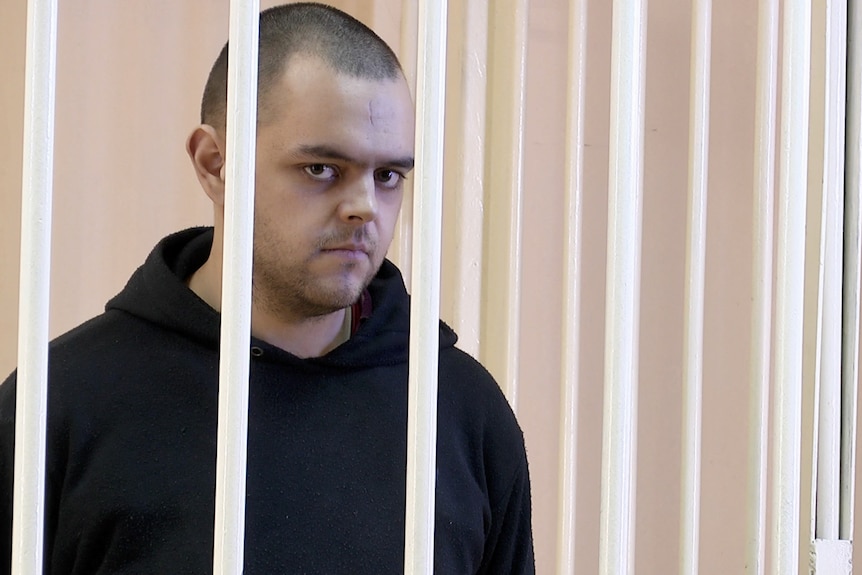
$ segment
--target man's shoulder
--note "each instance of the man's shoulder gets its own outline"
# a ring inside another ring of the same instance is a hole
[[[471,355],[456,347],[441,349],[440,361],[439,390],[441,411],[449,412],[462,421],[468,421],[480,428],[482,433],[494,435],[504,444],[523,443],[523,435],[514,413],[500,386],[487,369]]]
[[[53,362],[59,359],[65,359],[69,356],[76,357],[83,357],[104,352],[108,348],[115,348],[125,342],[133,343],[134,334],[142,328],[146,322],[142,322],[130,314],[114,309],[110,309],[80,324],[52,340],[49,345],[50,354],[48,359]]]
[[[506,499],[521,481],[528,481],[526,467],[526,450],[523,434],[514,412],[500,387],[490,373],[479,361],[460,349],[453,347],[441,350],[440,363],[440,379],[438,393],[438,451],[445,462],[450,457],[471,462],[490,503],[495,504]]]
[[[124,311],[115,309],[109,309],[52,340],[49,345],[49,382],[51,392],[63,396],[84,390],[88,385],[99,387],[101,382],[116,380],[122,373],[132,378],[153,356],[156,350],[178,345],[156,325]]]
[[[127,329],[120,324],[127,323],[120,313],[114,312],[103,312],[56,337],[49,342],[49,366],[55,364],[58,359],[64,359],[68,356],[80,357],[99,352],[100,344],[116,340],[118,335],[125,333]],[[17,370],[8,376],[6,382],[14,382],[17,375]]]
[[[465,393],[474,393],[502,398],[502,393],[499,386],[494,378],[482,364],[470,354],[453,345],[440,349],[439,365],[441,384],[444,380],[455,385]]]

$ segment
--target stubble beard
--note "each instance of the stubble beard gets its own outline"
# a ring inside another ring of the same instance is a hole
[[[375,276],[381,265],[383,258],[377,255],[378,243],[361,230],[350,234],[330,234],[319,239],[310,257],[297,261],[291,255],[273,247],[276,243],[265,241],[255,241],[253,258],[252,295],[255,305],[278,317],[288,320],[303,320],[321,318],[347,307],[356,302]],[[364,278],[357,284],[354,279],[355,268],[363,264],[357,262],[345,263],[338,272],[322,278],[312,272],[316,259],[320,254],[320,250],[350,241],[364,241],[368,248],[370,266]],[[295,261],[290,266],[287,261]],[[278,258],[279,253],[286,257]]]

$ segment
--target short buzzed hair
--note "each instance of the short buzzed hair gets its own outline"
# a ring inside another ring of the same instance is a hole
[[[286,68],[286,64],[293,55],[316,56],[337,72],[354,77],[376,80],[393,80],[401,77],[402,71],[397,57],[390,47],[373,31],[355,18],[333,7],[313,2],[302,2],[274,7],[261,12],[259,23],[258,104],[259,108]],[[227,90],[228,43],[222,49],[211,70],[204,91],[201,107],[201,122],[224,131],[226,120]]]

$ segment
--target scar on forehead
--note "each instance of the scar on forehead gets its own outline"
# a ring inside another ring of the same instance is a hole
[[[391,110],[391,107],[387,105],[387,102],[374,99],[370,99],[368,102],[368,115],[370,124],[373,126],[380,120],[386,120],[387,113]]]

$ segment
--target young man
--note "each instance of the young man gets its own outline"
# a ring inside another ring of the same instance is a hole
[[[276,7],[261,14],[248,456],[245,573],[382,574],[403,571],[409,302],[399,271],[384,258],[401,204],[403,181],[413,164],[413,114],[409,91],[394,53],[370,30],[346,14],[322,5],[306,3]],[[45,561],[47,573],[206,573],[212,570],[218,351],[224,207],[226,48],[214,64],[203,98],[202,123],[188,138],[187,149],[200,184],[214,205],[214,228],[186,230],[163,239],[103,314],[51,343]],[[498,386],[478,363],[454,347],[456,335],[441,322],[434,572],[442,574],[533,573],[529,481],[522,434]],[[0,574],[10,566],[15,374],[0,387]]]

